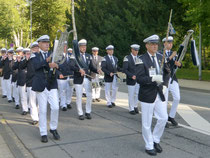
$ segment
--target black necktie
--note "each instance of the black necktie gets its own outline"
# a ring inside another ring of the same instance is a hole
[[[114,63],[112,56],[110,57],[112,65],[115,66]]]
[[[153,61],[153,65],[156,70],[156,74],[158,74],[157,65],[156,66],[155,58],[154,57],[156,56],[152,56]]]
[[[83,62],[86,64],[86,62],[85,58],[83,54],[81,54]]]
[[[47,53],[45,52],[43,53],[44,55],[45,61],[47,58]]]

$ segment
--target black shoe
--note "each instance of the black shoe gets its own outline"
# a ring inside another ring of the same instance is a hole
[[[98,98],[95,100],[98,102],[100,102],[100,99]]]
[[[108,108],[112,108],[112,105],[107,105]]]
[[[15,102],[15,98],[12,98],[12,101]]]
[[[15,109],[19,109],[20,108],[19,105],[16,105]]]
[[[27,115],[27,113],[28,112],[24,111],[23,110],[22,115]]]
[[[13,102],[11,101],[13,100],[8,100],[9,103]]]
[[[134,107],[134,110],[136,114],[139,114],[139,110],[138,107]]]
[[[72,108],[71,104],[67,104],[67,108],[70,109]]]
[[[177,126],[178,124],[175,120],[174,118],[168,117],[168,121],[169,121],[173,124],[171,125]]]
[[[129,112],[131,115],[135,115],[136,113],[134,110]]]
[[[95,99],[92,99],[92,102],[95,102]]]
[[[92,119],[91,114],[89,113],[85,113],[86,118],[88,119]]]
[[[48,141],[47,135],[43,135],[42,137],[41,135],[41,142],[45,143],[49,142]]]
[[[38,121],[34,121],[33,120],[32,125],[34,125],[38,124]]]
[[[155,143],[154,141],[154,147],[156,151],[156,152],[161,153],[162,152],[162,148],[159,143]]]
[[[59,140],[60,139],[60,135],[58,134],[57,130],[50,130],[50,133],[54,135],[53,136],[55,140]]]
[[[157,155],[157,153],[155,149],[151,149],[153,150],[145,150],[146,153],[153,156]]]
[[[114,108],[116,106],[116,104],[112,102],[113,103],[111,103]]]
[[[8,96],[4,95],[3,94],[2,98],[6,98]]]
[[[84,120],[84,116],[82,115],[80,115],[79,118],[79,120]]]
[[[64,107],[63,106],[62,111],[67,111],[67,109],[68,108]]]
[[[82,97],[86,97],[86,94],[85,93],[81,94],[84,96]]]
[[[170,126],[168,122],[167,122],[165,126],[165,128],[169,128]]]

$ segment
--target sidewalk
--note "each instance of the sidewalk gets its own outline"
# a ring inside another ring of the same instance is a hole
[[[178,79],[179,84],[181,88],[193,89],[197,90],[195,89],[203,91],[208,92],[210,93],[210,82],[206,81],[189,80],[184,79]]]

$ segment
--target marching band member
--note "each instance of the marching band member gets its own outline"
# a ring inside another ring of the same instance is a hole
[[[3,58],[7,53],[7,49],[6,48],[2,48],[1,50],[0,63],[0,77],[1,81],[2,93],[2,98],[6,98],[7,96],[6,97],[7,94],[5,80],[3,78],[3,65],[2,64]]]
[[[92,80],[93,84],[94,82],[97,83],[98,86],[96,87],[92,87],[92,98],[93,100],[91,101],[96,102],[94,101],[100,102],[100,96],[101,88],[99,84],[99,74],[92,72],[91,71],[91,75],[93,79]],[[95,47],[93,47],[92,50],[92,58],[93,66],[98,69],[101,69],[101,62],[103,58],[102,57],[98,55],[99,48]]]
[[[172,51],[171,50],[173,46],[173,37],[169,35],[167,43],[165,38],[161,41],[164,42],[164,46],[166,49],[166,57],[170,65],[171,75],[170,80],[169,78],[169,83],[167,91],[165,96],[166,98],[166,104],[168,101],[168,93],[170,92],[172,94],[173,100],[171,108],[169,113],[168,122],[169,120],[172,124],[172,125],[176,126],[179,124],[175,121],[174,117],[175,118],[177,108],[180,101],[180,91],[178,81],[175,74],[173,77],[173,82],[171,83],[173,72],[175,71],[175,67],[181,67],[181,63],[177,61],[176,60],[177,56],[175,50],[174,52]],[[169,127],[169,124],[166,124],[166,127]]]
[[[159,35],[153,35],[143,40],[146,44],[147,52],[140,57],[141,61],[137,68],[137,81],[141,86],[139,91],[139,95],[138,97],[141,103],[142,121],[142,133],[145,143],[145,150],[147,154],[152,155],[156,155],[157,152],[160,153],[163,151],[160,145],[160,139],[164,131],[165,126],[168,118],[167,111],[164,94],[167,88],[170,72],[169,67],[164,63],[163,75],[160,75],[161,71],[161,67],[162,55],[158,53],[158,47]],[[157,120],[157,122],[152,133],[151,128],[153,113]]]
[[[7,91],[6,95],[9,103],[12,102],[12,84],[11,86],[12,73],[13,57],[14,50],[12,49],[14,48],[10,48],[7,52],[7,55],[4,55],[3,58],[2,63],[4,72],[3,70],[3,77],[5,85],[6,93]]]
[[[34,53],[38,53],[39,51],[38,41],[37,43],[36,41],[32,43],[31,46],[31,52]]]
[[[18,109],[19,109],[19,103],[20,105],[19,99],[19,95],[17,83],[18,70],[16,69],[17,70],[12,70],[12,96],[15,102],[15,108]],[[17,55],[15,52],[13,55],[13,62],[14,60],[13,64],[14,66],[14,64],[17,60]]]
[[[92,63],[92,58],[90,54],[86,53],[87,42],[85,39],[81,39],[78,43],[80,52],[80,56],[82,60],[87,67],[88,68],[80,69],[77,64],[74,73],[74,84],[76,92],[76,101],[77,109],[79,117],[79,120],[84,120],[84,118],[82,106],[82,99],[83,87],[85,90],[87,98],[86,103],[86,110],[85,115],[87,119],[92,119],[91,114],[92,108],[91,110],[92,98],[92,86],[90,75],[90,71],[92,71],[96,73],[98,72],[96,68],[95,69]]]
[[[116,73],[118,72],[116,71],[121,71],[119,67],[118,66],[118,58],[114,56],[113,57],[114,50],[114,46],[112,45],[110,45],[106,47],[107,54],[103,59],[101,65],[103,73],[104,71],[105,88],[105,95],[107,102],[107,107],[110,108],[111,108],[117,105],[115,105],[116,96],[118,89],[117,77],[118,77]],[[112,89],[112,95],[110,95],[111,87]]]
[[[68,54],[71,55],[72,55],[73,50],[71,49],[73,48],[68,48]]]
[[[20,69],[25,70],[26,70],[26,89],[27,91],[29,104],[31,117],[33,121],[32,124],[35,125],[37,124],[39,119],[38,116],[38,110],[36,102],[36,92],[32,90],[32,83],[35,72],[33,63],[32,58],[33,58],[36,56],[32,53],[31,55],[31,50],[28,48],[23,49],[23,51],[25,54],[25,59],[23,59],[20,63]],[[30,46],[33,47],[33,44]]]
[[[58,69],[58,65],[55,63],[50,63],[50,52],[48,52],[49,47],[50,39],[48,35],[44,35],[37,39],[37,41],[40,49],[40,53],[35,53],[35,57],[33,58],[32,59],[34,65],[35,73],[32,84],[32,90],[35,91],[37,96],[39,108],[39,127],[41,138],[41,142],[46,143],[48,142],[47,133],[47,105],[49,102],[51,111],[50,116],[50,133],[52,133],[55,140],[59,140],[60,136],[57,131],[58,122],[59,110],[59,102],[57,81],[56,78],[58,72],[57,70],[55,74],[54,75],[52,70],[49,69]]]
[[[74,72],[71,69],[70,62],[72,62],[73,61],[69,59],[72,58],[67,51],[67,42],[66,40],[64,47],[63,60],[65,60],[63,64],[59,65],[59,70],[62,74],[61,77],[59,77],[57,81],[58,81],[58,89],[60,97],[60,104],[62,111],[67,111],[67,108],[70,109],[72,108],[71,104],[73,92],[73,85],[70,85],[70,80],[74,81],[73,80],[73,76]],[[67,77],[62,77],[65,76]]]
[[[29,108],[27,99],[26,80],[26,69],[21,69],[20,67],[21,59],[22,61],[25,57],[25,53],[24,55],[23,49],[24,48],[20,47],[16,49],[17,55],[18,53],[17,57],[17,61],[16,61],[13,66],[13,70],[18,70],[17,77],[17,82],[18,90],[20,98],[20,100],[22,107],[22,115],[27,115]]]
[[[136,63],[138,59],[138,53],[140,46],[136,44],[132,44],[134,45],[131,45],[131,54],[124,57],[123,66],[123,71],[126,75],[126,83],[128,87],[129,105],[129,113],[132,115],[138,114],[139,113],[138,106],[138,99],[139,85],[136,81]]]

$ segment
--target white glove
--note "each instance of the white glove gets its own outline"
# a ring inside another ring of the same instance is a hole
[[[163,82],[163,76],[161,75],[155,75],[153,76],[152,77],[152,82],[157,82],[157,84],[159,84]]]
[[[165,95],[167,91],[167,88],[164,84],[163,87],[162,91],[164,95]]]

